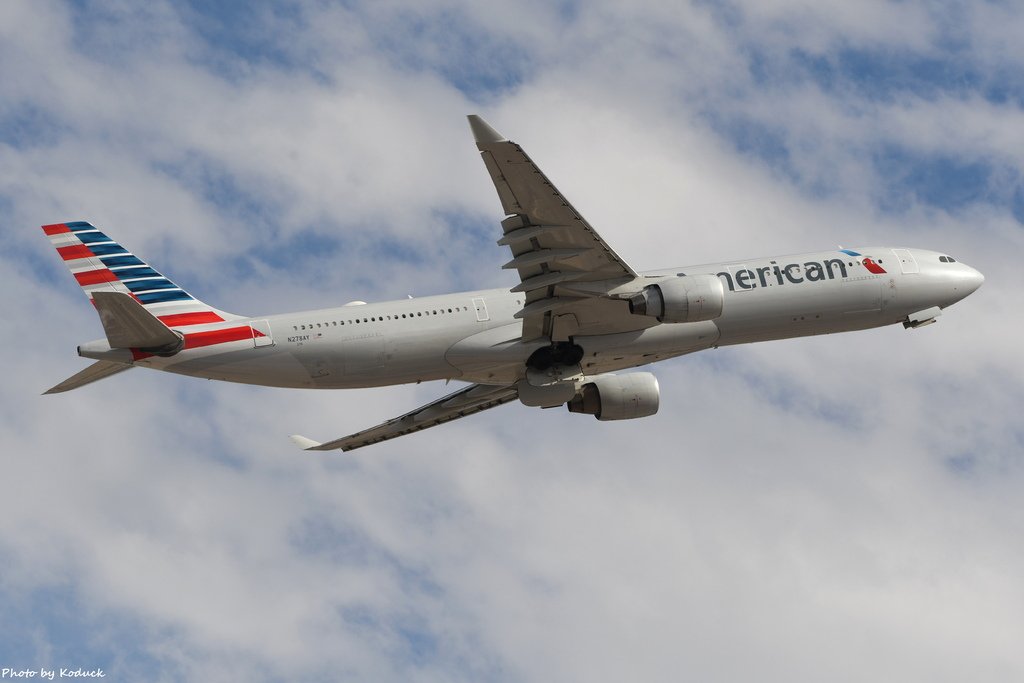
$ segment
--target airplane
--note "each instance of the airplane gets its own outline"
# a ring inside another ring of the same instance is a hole
[[[265,386],[327,389],[360,388],[439,380],[467,383],[457,391],[372,428],[322,443],[296,434],[290,438],[302,449],[347,451],[392,439],[515,401],[531,407],[560,407],[604,421],[641,418],[658,412],[661,390],[652,372],[619,372],[718,346],[868,329],[898,323],[911,330],[933,324],[944,309],[976,291],[985,279],[980,272],[946,254],[917,248],[870,246],[737,260],[639,273],[626,263],[553,185],[519,145],[502,136],[478,115],[468,116],[470,127],[505,214],[498,244],[509,248],[512,258],[502,266],[520,276],[514,286],[370,304],[355,300],[337,308],[252,317],[227,313],[197,299],[91,224],[79,221],[42,226],[45,233],[97,310],[106,337],[80,345],[77,353],[96,362],[44,393],[61,393],[139,366],[196,377]]]

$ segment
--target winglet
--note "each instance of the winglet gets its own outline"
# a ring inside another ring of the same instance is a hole
[[[468,115],[468,120],[476,142],[482,144],[496,143],[506,141],[506,139],[483,119],[477,115]]]
[[[291,435],[290,438],[295,444],[304,450],[311,450],[321,445],[321,443],[300,435]]]

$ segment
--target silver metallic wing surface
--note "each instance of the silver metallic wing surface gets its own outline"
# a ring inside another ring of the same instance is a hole
[[[507,219],[501,221],[504,233],[498,243],[511,249],[513,258],[502,267],[519,271],[520,283],[511,291],[524,293],[524,306],[517,316],[523,320],[523,341],[547,336],[558,339],[577,333],[600,334],[628,331],[650,324],[629,316],[625,301],[601,298],[602,287],[572,288],[583,283],[607,282],[607,290],[636,278],[636,272],[621,259],[548,179],[519,145],[504,138],[479,116],[470,115],[468,119],[484,163],[493,181]]]
[[[515,386],[500,386],[473,384],[467,387],[403,415],[366,430],[322,444],[297,435],[292,437],[293,441],[305,449],[322,451],[338,449],[347,451],[388,440],[438,425],[513,401],[518,397]]]
[[[106,361],[97,361],[74,375],[48,390],[43,394],[51,394],[65,392],[94,382],[132,368],[134,366],[125,364]]]

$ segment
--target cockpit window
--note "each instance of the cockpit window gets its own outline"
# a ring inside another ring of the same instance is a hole
[[[939,259],[940,262],[949,263],[953,263],[957,261],[952,257],[946,256],[945,256],[940,256]]]

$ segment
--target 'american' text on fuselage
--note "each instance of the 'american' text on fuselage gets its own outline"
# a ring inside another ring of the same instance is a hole
[[[784,285],[787,281],[792,284],[798,284],[808,281],[821,281],[835,279],[838,274],[842,279],[847,277],[846,263],[835,257],[824,262],[808,261],[802,264],[792,263],[781,266],[772,260],[768,266],[758,267],[752,270],[744,267],[731,272],[727,271],[718,272],[716,275],[722,279],[730,291],[736,291],[737,287],[743,290],[769,286],[773,284]],[[770,283],[769,279],[774,279],[776,283]]]

